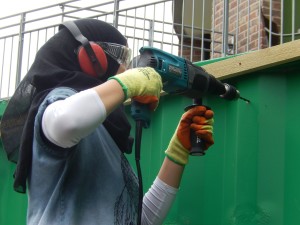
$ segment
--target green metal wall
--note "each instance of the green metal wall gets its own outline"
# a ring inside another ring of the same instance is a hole
[[[0,140],[0,225],[20,225],[25,224],[26,220],[26,215],[27,199],[26,195],[18,194],[12,190],[13,179],[13,175],[15,167],[14,164],[8,162],[5,154],[3,150],[1,139]],[[0,120],[2,116],[5,108],[8,102],[3,100],[4,101],[0,101]]]
[[[289,225],[300,224],[300,180],[299,176],[300,166],[300,136],[297,130],[300,126],[300,101],[300,62],[293,62],[285,65],[227,80],[227,82],[236,86],[240,91],[242,96],[251,99],[250,105],[242,100],[231,102],[215,97],[204,98],[204,103],[210,106],[215,112],[215,144],[204,157],[190,157],[190,163],[186,167],[180,191],[165,223],[165,224],[194,225]],[[190,104],[192,100],[177,96],[163,96],[158,109],[153,115],[150,128],[143,130],[141,161],[144,185],[144,192],[149,188],[158,171],[164,156],[164,149],[166,148],[185,106]],[[1,150],[0,155],[0,225],[20,225],[25,224],[26,208],[27,200],[25,196],[15,193],[11,190],[12,182],[13,166],[9,164]],[[128,157],[135,168],[134,153]]]

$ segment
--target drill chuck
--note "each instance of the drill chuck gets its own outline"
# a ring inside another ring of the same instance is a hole
[[[238,90],[234,87],[233,86],[226,83],[224,83],[225,91],[225,93],[219,96],[222,98],[229,100],[236,100],[240,98],[240,94]]]

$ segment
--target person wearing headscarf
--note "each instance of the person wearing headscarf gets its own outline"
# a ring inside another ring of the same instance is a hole
[[[47,224],[136,224],[138,215],[138,185],[137,178],[124,153],[130,150],[133,141],[129,134],[131,127],[126,117],[123,104],[125,100],[132,98],[149,105],[153,111],[158,105],[162,84],[160,76],[154,69],[146,67],[126,70],[129,60],[129,50],[126,39],[116,28],[105,22],[94,19],[79,19],[74,22],[84,37],[104,50],[105,63],[99,63],[104,67],[101,76],[88,74],[82,68],[81,62],[78,58],[80,43],[65,26],[61,25],[59,31],[40,48],[33,64],[10,100],[2,118],[1,127],[2,140],[9,159],[17,164],[14,176],[14,188],[17,192],[28,193],[28,201],[27,224],[42,225]],[[182,117],[166,151],[166,156],[158,175],[144,197],[141,218],[141,224],[162,224],[171,206],[179,187],[184,168],[188,161],[189,150],[191,146],[189,139],[190,129],[194,130],[199,138],[205,140],[205,151],[213,144],[213,112],[199,105],[185,113]],[[114,55],[110,48],[123,50],[121,55]]]

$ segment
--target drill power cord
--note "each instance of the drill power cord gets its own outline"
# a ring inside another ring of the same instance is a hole
[[[138,187],[139,191],[138,195],[138,210],[137,221],[137,225],[141,225],[142,206],[143,202],[143,186],[141,169],[140,164],[140,158],[141,142],[143,125],[144,121],[140,120],[137,120],[136,122],[135,149],[135,158],[137,171],[138,177]]]

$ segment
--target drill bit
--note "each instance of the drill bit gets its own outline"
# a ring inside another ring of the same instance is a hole
[[[247,99],[240,96],[239,98],[247,102],[248,103],[250,103],[250,100]]]

